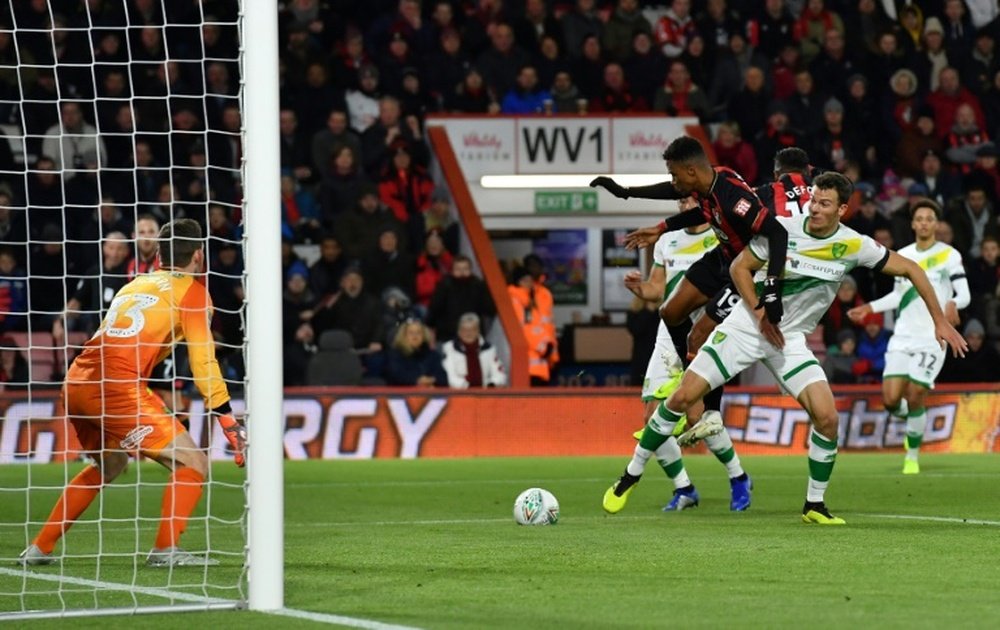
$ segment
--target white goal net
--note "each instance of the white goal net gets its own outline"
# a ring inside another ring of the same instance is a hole
[[[247,488],[245,471],[234,467],[226,438],[201,398],[184,344],[180,342],[145,382],[134,382],[135,391],[153,390],[172,411],[210,461],[201,494],[177,544],[212,566],[147,567],[147,556],[161,538],[169,502],[181,502],[170,471],[121,444],[128,466],[113,482],[103,484],[79,517],[61,521],[71,527],[53,541],[53,505],[78,504],[90,489],[85,472],[91,465],[61,397],[63,377],[108,312],[118,308],[114,294],[133,278],[154,270],[158,228],[179,218],[194,219],[203,229],[206,273],[201,278],[215,306],[209,332],[236,417],[243,416],[246,380],[246,260],[249,255],[244,182],[243,5],[231,0],[10,0],[0,11],[0,481],[0,621],[12,617],[70,616],[238,607],[247,597]],[[35,545],[54,563],[23,563],[18,555]]]

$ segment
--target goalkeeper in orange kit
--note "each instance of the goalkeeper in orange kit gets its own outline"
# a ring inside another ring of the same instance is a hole
[[[150,567],[218,565],[217,560],[185,552],[177,543],[200,498],[209,462],[180,422],[168,412],[162,400],[145,386],[152,370],[182,339],[186,344],[195,383],[212,415],[219,421],[240,465],[245,465],[246,430],[231,416],[230,397],[215,357],[214,342],[209,323],[213,306],[207,290],[199,278],[206,260],[200,224],[185,218],[166,224],[159,232],[160,270],[136,277],[116,294],[101,325],[69,368],[63,392],[64,407],[84,449],[92,454],[95,461],[70,481],[35,540],[21,555],[23,565],[51,564],[56,543],[99,494],[102,487],[115,479],[125,468],[130,453],[139,453],[172,471],[162,499],[161,518],[155,544],[146,561]]]

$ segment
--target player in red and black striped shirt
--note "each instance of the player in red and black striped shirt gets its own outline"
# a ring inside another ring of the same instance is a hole
[[[775,156],[774,165],[774,181],[757,187],[754,190],[764,205],[776,216],[804,216],[808,214],[811,196],[813,170],[806,152],[800,148],[789,147],[779,151]],[[733,284],[728,284],[711,298],[705,309],[705,314],[695,322],[687,340],[689,354],[695,354],[718,323],[722,322],[741,299]]]
[[[668,326],[681,326],[689,315],[729,282],[729,264],[756,234],[767,235],[769,242],[768,280],[777,280],[782,272],[787,248],[787,233],[756,194],[736,172],[728,168],[711,166],[703,147],[696,139],[685,136],[672,141],[663,155],[673,181],[639,187],[622,187],[607,177],[597,177],[590,185],[603,187],[619,198],[679,199],[691,196],[699,205],[695,208],[675,215],[655,226],[639,229],[626,236],[626,246],[633,247],[653,245],[661,233],[709,222],[720,242],[720,246],[694,264],[681,282],[675,295],[661,310],[661,315]],[[781,317],[781,305],[776,282],[772,282],[774,300],[762,299],[770,323],[777,324]],[[686,348],[678,351],[681,357],[687,355]]]
[[[661,307],[660,315],[667,325],[679,357],[688,356],[687,335],[691,328],[689,315],[730,284],[729,264],[757,233],[767,236],[769,243],[768,275],[758,308],[765,308],[768,316],[760,322],[780,335],[777,326],[782,314],[779,282],[786,258],[788,234],[738,173],[726,167],[712,166],[702,145],[692,137],[683,136],[672,141],[663,154],[672,181],[640,187],[622,187],[608,177],[597,177],[590,185],[605,188],[617,197],[625,199],[632,197],[668,200],[692,197],[699,206],[673,216],[655,226],[639,229],[627,235],[626,246],[630,248],[653,245],[662,233],[709,222],[721,244],[690,267],[672,297]],[[704,398],[706,410],[719,412],[722,392],[720,387]],[[721,425],[721,416],[715,420]]]

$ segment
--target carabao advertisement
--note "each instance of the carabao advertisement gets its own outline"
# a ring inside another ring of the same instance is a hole
[[[286,390],[283,407],[284,451],[287,459],[339,459],[537,456],[625,456],[635,447],[631,433],[643,425],[642,408],[637,391],[622,389],[494,390],[478,393],[443,390],[331,389],[301,388]],[[29,398],[5,395],[0,400],[0,464],[41,463],[79,458],[79,444],[55,394],[37,393]],[[724,400],[725,423],[742,454],[803,455],[807,452],[808,416],[794,400],[777,392],[733,389]],[[930,394],[927,403],[928,423],[923,447],[926,452],[981,453],[1000,451],[1000,391],[983,389],[941,389]],[[904,425],[889,421],[876,387],[854,387],[835,391],[840,420],[841,452],[897,452],[903,444]],[[215,422],[209,422],[200,401],[193,401],[186,418],[193,436],[217,460],[229,460],[224,437]],[[242,414],[243,401],[233,400],[234,412]]]

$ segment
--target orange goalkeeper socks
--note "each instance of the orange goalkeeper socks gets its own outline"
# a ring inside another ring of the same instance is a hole
[[[46,523],[33,542],[43,552],[48,554],[52,552],[57,542],[87,508],[100,492],[102,484],[102,475],[100,470],[93,466],[87,466],[70,481],[51,512]]]
[[[175,470],[171,476],[169,485],[165,489],[161,511],[161,520],[155,544],[156,548],[161,549],[176,546],[180,536],[185,529],[188,520],[201,497],[204,478],[199,472],[189,467],[180,467]]]

